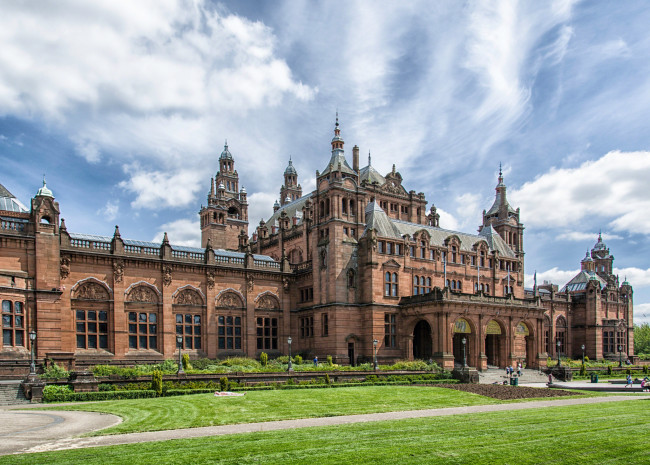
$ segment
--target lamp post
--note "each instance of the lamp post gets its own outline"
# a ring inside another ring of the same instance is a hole
[[[374,353],[374,357],[373,362],[375,372],[376,371],[378,370],[377,355],[377,346],[379,341],[376,339],[373,340]]]
[[[179,350],[179,366],[177,374],[184,374],[184,372],[182,362],[182,348],[183,336],[181,335],[177,335],[176,338],[177,345]]]
[[[36,338],[37,335],[33,330],[29,332],[29,336],[31,349],[30,373],[30,375],[34,375],[36,374],[35,363],[35,355],[34,351]]]
[[[290,337],[288,337],[287,341],[288,343],[289,355],[288,366],[288,370],[286,371],[293,371],[292,362],[291,350],[292,338]]]
[[[466,337],[463,337],[461,341],[463,345],[463,368],[465,368],[467,367],[466,348],[466,344],[467,340]]]
[[[560,355],[561,341],[559,340],[558,339],[556,343],[557,347],[558,365],[556,366],[560,367],[561,365],[561,359]]]
[[[619,368],[622,368],[622,346],[620,345],[618,346],[619,356]]]
[[[582,353],[582,364],[584,367],[585,361],[585,345],[583,344],[581,345]]]

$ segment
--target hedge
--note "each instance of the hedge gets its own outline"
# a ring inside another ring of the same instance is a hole
[[[127,390],[118,391],[79,392],[74,392],[70,391],[66,392],[61,391],[57,392],[47,392],[47,386],[44,392],[43,401],[48,403],[55,402],[79,402],[90,401],[113,400],[151,398],[156,398],[156,392],[151,390],[125,391]]]

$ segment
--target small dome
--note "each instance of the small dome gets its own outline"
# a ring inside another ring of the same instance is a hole
[[[218,187],[218,189],[223,190],[225,190],[225,186],[223,182],[221,181]]]
[[[275,207],[279,208],[280,206],[278,200],[276,200],[274,204],[274,209]]]
[[[293,166],[291,158],[290,159],[287,167],[285,170],[284,174],[287,175],[297,175],[297,172],[294,166]]]
[[[588,251],[585,256],[581,262],[593,262],[593,260],[590,256]]]
[[[242,186],[240,190],[240,193],[245,194],[246,192],[246,190],[244,186]]]
[[[596,244],[594,246],[593,250],[603,250],[607,249],[607,247],[605,243],[604,243],[602,239],[602,235],[599,233],[598,239]]]
[[[54,197],[53,196],[53,194],[51,190],[47,188],[45,178],[43,180],[43,185],[37,192],[36,196]]]
[[[224,146],[224,149],[221,154],[219,159],[222,160],[226,159],[227,160],[232,160],[233,158],[231,154],[228,149],[228,147],[227,140]]]
[[[287,203],[292,201],[291,200],[289,196],[288,195],[285,199],[286,204]]]

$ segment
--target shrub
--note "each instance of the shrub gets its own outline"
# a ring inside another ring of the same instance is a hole
[[[111,384],[103,383],[98,385],[98,390],[101,391],[112,391],[117,390],[115,386]]]
[[[579,376],[586,376],[586,369],[585,365],[581,365],[579,374],[581,375]]]
[[[303,363],[303,359],[300,355],[296,355],[293,359],[293,363],[299,365]]]
[[[264,352],[263,351],[260,355],[260,362],[263,367],[266,367],[268,364],[268,354]]]
[[[64,367],[60,366],[53,362],[49,367],[45,368],[43,374],[39,377],[47,379],[63,379],[69,377],[69,373]]]
[[[225,366],[231,367],[235,366],[239,367],[256,368],[260,368],[260,363],[254,359],[243,357],[230,357],[220,362],[220,365]]]
[[[211,393],[215,391],[212,389],[202,388],[204,389],[171,389],[166,391],[165,396],[174,396],[185,395],[200,394]]]
[[[644,374],[648,374],[648,367],[649,366],[645,365],[643,366],[643,370],[642,370]]]
[[[328,373],[326,373],[325,376],[325,384],[330,385],[331,383],[331,381]]]
[[[607,375],[612,375],[612,369],[611,365],[608,365],[607,368]]]
[[[152,377],[151,389],[155,392],[157,396],[161,396],[162,394],[162,379],[163,375],[161,371],[159,370],[154,370]]]
[[[632,373],[630,368],[627,368],[626,370],[626,374],[629,375],[633,374]]]
[[[184,370],[191,370],[192,368],[192,364],[191,366],[189,354],[185,353],[186,354],[182,354],[182,365]]]
[[[45,386],[43,398],[44,402],[55,402],[88,401],[111,400],[132,399],[147,398],[152,398],[156,397],[156,392],[152,390],[126,391],[127,390],[117,391],[82,392],[74,393],[70,388],[68,391],[62,390],[58,392],[49,392],[46,388],[55,387],[63,387],[61,386]]]
[[[327,355],[326,359],[328,367],[329,366],[333,366],[333,360],[331,355]]]
[[[220,385],[220,391],[228,391],[229,389],[229,381],[227,377],[221,377],[219,381]]]

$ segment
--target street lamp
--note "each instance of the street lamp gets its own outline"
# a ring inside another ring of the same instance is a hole
[[[179,350],[179,366],[177,374],[184,374],[184,372],[182,362],[182,356],[181,351],[182,353],[182,348],[183,336],[181,335],[177,335],[176,338],[177,345]]]
[[[377,355],[377,346],[379,341],[376,339],[373,340],[374,354],[374,370],[376,371],[378,370]]]
[[[466,348],[466,344],[467,340],[466,337],[463,337],[461,341],[463,345],[463,368],[465,368],[467,367]]]
[[[289,355],[288,366],[288,370],[286,371],[293,371],[292,362],[291,350],[292,338],[290,337],[288,337],[287,341],[288,343]]]
[[[557,347],[558,363],[558,365],[556,366],[560,367],[561,365],[560,349],[561,345],[561,341],[559,340],[558,339],[556,343]]]
[[[37,334],[33,330],[29,332],[29,336],[31,348],[31,354],[30,371],[30,375],[36,375],[34,351],[36,338]]]
[[[622,346],[620,345],[618,346],[619,356],[619,368],[622,368]]]
[[[583,344],[581,345],[582,353],[582,363],[583,367],[585,363],[585,352],[584,354],[585,349],[585,345]]]

